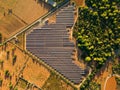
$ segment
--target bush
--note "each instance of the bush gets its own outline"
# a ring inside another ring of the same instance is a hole
[[[0,77],[0,86],[2,86],[2,83],[3,81]]]
[[[17,57],[18,56],[14,55],[12,61],[13,66],[14,65],[16,61]]]
[[[5,78],[7,78],[11,75],[10,74],[9,70],[5,70]]]
[[[9,90],[13,90],[13,86],[11,82],[9,84]]]
[[[114,78],[116,79],[118,85],[120,85],[120,78],[116,78],[118,77]]]
[[[120,64],[116,64],[118,65],[114,65],[112,68],[113,73],[115,74],[119,74],[120,76]]]

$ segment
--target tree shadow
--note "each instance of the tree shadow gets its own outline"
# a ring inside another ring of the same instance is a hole
[[[49,4],[42,0],[35,0],[37,3],[38,4],[42,7],[46,9],[51,9],[53,7],[49,5]]]

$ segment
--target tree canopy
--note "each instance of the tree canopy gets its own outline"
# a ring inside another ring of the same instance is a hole
[[[76,38],[78,42],[78,47],[83,51],[83,55],[82,56],[86,61],[90,61],[92,60],[96,61],[100,63],[103,63],[108,57],[112,57],[114,54],[114,50],[118,49],[120,45],[120,1],[118,0],[85,0],[86,6],[84,7],[80,7],[79,10],[79,15],[74,32]]]

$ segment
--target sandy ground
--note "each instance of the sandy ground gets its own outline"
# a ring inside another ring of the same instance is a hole
[[[42,16],[46,13],[49,12],[47,11],[51,9],[51,7],[45,3],[41,0],[39,0],[39,2],[36,1],[38,0],[17,0],[16,5],[13,9],[13,12],[27,23],[30,23]]]
[[[10,57],[7,61],[6,56],[6,51],[1,51],[0,49],[0,60],[3,60],[4,61],[3,65],[3,69],[0,69],[0,78],[4,79],[3,80],[2,89],[0,86],[0,90],[9,90],[9,86],[8,88],[10,81],[14,86],[16,82],[16,79],[18,76],[19,71],[21,70],[21,65],[22,67],[26,59],[25,55],[18,49],[15,50],[15,55],[17,55],[17,59],[15,64],[13,66],[12,63],[12,58],[13,58],[11,54],[12,50],[12,49],[14,46],[13,47],[10,43],[8,48],[7,46],[7,51],[10,51],[10,56],[9,54]],[[5,70],[9,70],[10,74],[12,77],[11,81],[8,77],[8,79],[5,79],[4,75],[5,76],[4,72],[5,74]]]
[[[115,77],[112,77],[108,79],[105,90],[116,90],[116,86],[117,88]]]
[[[38,0],[0,0],[0,34],[1,32],[4,38],[8,38],[19,31],[24,27],[31,23],[37,19],[42,16],[46,13],[51,9],[51,6],[47,5],[47,4],[40,0],[39,1],[38,3]],[[12,10],[12,14],[8,14],[9,10],[10,9]]]
[[[48,18],[49,24],[54,23],[56,23],[56,16],[57,12],[55,13],[49,17]]]
[[[17,18],[13,15],[8,15],[8,16],[1,18],[0,23],[0,33],[2,33],[3,37],[7,38],[12,35],[19,31],[21,29],[23,29],[21,28],[25,26],[26,25]]]
[[[75,1],[76,5],[79,6],[85,6],[85,0],[72,0],[70,1]]]
[[[18,75],[20,72],[23,66],[26,65],[25,69],[23,69],[23,77],[27,80],[35,84],[40,87],[42,87],[42,86],[46,80],[47,80],[50,75],[49,71],[44,67],[44,66],[32,61],[32,59],[27,55],[23,53],[23,52],[13,45],[9,43],[7,45],[6,51],[2,50],[2,47],[0,47],[0,60],[3,60],[4,61],[3,66],[3,68],[0,68],[0,77],[3,81],[2,87],[0,87],[0,90],[9,90],[9,83],[11,82],[13,86],[16,84],[16,80],[19,78]],[[12,63],[13,56],[12,55],[12,49],[15,48],[15,50],[14,54],[18,56],[17,57],[16,61],[14,65]],[[6,78],[5,80],[5,71],[8,70],[9,70],[11,76],[11,80],[10,78]],[[9,51],[10,52],[9,57],[8,61],[6,58],[7,58],[7,53],[5,52]],[[24,63],[28,60],[27,64]],[[22,89],[17,89],[20,90]]]
[[[32,59],[30,59],[27,64],[26,67],[23,72],[23,78],[27,80],[32,83],[33,83],[38,86],[41,87],[43,86],[45,82],[48,78],[50,75],[49,71],[44,67],[42,65],[35,61],[32,61]]]

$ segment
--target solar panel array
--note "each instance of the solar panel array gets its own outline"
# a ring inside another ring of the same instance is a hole
[[[54,24],[45,25],[40,28],[38,28],[34,29],[31,33],[26,36],[26,49],[30,52],[38,57],[42,60],[47,64],[53,68],[58,72],[64,76],[65,77],[72,82],[76,84],[80,83],[80,82],[82,79],[81,75],[82,76],[84,74],[84,70],[82,69],[78,66],[73,63],[73,54],[75,50],[75,44],[71,41],[69,39],[70,34],[69,36],[67,29],[66,31],[66,26],[72,26],[74,22],[74,17],[73,6],[69,6],[64,8],[57,14],[56,19],[56,23]]]

